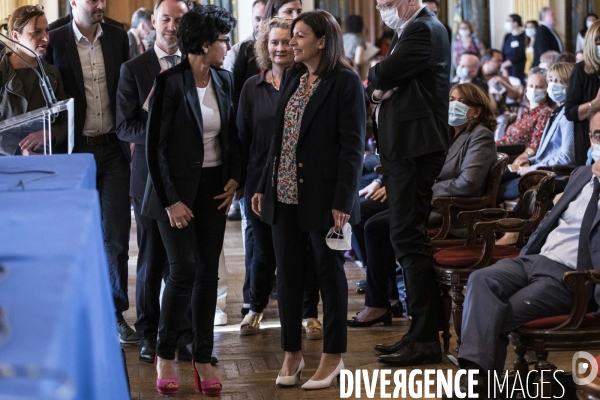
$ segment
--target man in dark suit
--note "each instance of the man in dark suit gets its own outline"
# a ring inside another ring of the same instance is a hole
[[[536,34],[534,46],[534,60],[532,66],[538,66],[540,63],[540,58],[543,53],[550,50],[562,53],[564,48],[561,40],[554,28],[555,20],[556,20],[554,10],[550,7],[543,7],[539,14],[540,24]]]
[[[129,51],[129,58],[132,59],[144,53],[146,49],[144,41],[153,30],[152,21],[152,11],[143,7],[135,11],[132,17],[131,28],[128,32],[130,50]]]
[[[376,350],[393,355],[379,356],[378,361],[399,366],[405,366],[441,362],[441,351],[438,334],[441,323],[441,300],[433,269],[432,250],[426,231],[430,213],[433,185],[442,168],[449,145],[447,129],[450,85],[450,46],[446,29],[423,4],[422,0],[403,0],[399,1],[377,0],[384,22],[396,32],[387,57],[369,71],[368,97],[378,105],[375,115],[378,147],[382,163],[390,211],[390,234],[396,257],[403,270],[406,285],[408,314],[412,316],[411,327],[402,340],[392,345],[376,345]]]
[[[129,182],[130,174],[130,152],[127,144],[119,140],[116,134],[116,96],[121,64],[128,60],[129,42],[125,30],[101,22],[104,16],[105,0],[91,2],[84,0],[71,0],[74,21],[50,32],[50,39],[45,59],[58,68],[63,79],[66,95],[75,99],[75,141],[74,152],[94,154],[97,168],[96,181],[100,199],[103,230],[114,302],[119,328],[120,342],[130,344],[139,342],[138,334],[128,326],[121,314],[130,307],[127,292],[128,259],[130,220]]]
[[[438,18],[439,20],[439,11],[440,5],[439,0],[423,0],[423,3],[428,7],[430,11],[434,13],[437,19]],[[448,33],[449,41],[452,42],[452,31],[450,27],[446,24],[443,24],[446,29]]]
[[[52,30],[59,28],[68,24],[72,21],[73,17],[72,13],[69,14],[56,20],[49,24],[49,29]],[[107,17],[103,17],[102,22],[106,24],[114,26],[119,28],[124,29],[123,24],[113,19]]]
[[[572,293],[562,282],[562,277],[565,272],[576,270],[589,270],[600,266],[599,196],[600,188],[600,159],[597,155],[593,165],[579,168],[572,174],[563,195],[546,218],[541,223],[517,258],[503,260],[492,266],[476,271],[470,276],[464,307],[462,329],[463,335],[458,357],[462,368],[479,370],[478,385],[481,393],[487,393],[486,371],[495,370],[499,375],[504,369],[509,333],[528,322],[537,319],[568,314],[571,308]],[[600,134],[600,114],[594,114],[590,123],[594,136]],[[596,287],[596,303],[600,298],[600,289]]]
[[[167,256],[156,221],[140,214],[148,175],[146,156],[146,143],[147,101],[157,75],[163,70],[168,69],[181,61],[181,52],[178,48],[176,34],[181,17],[193,6],[189,0],[164,0],[158,2],[151,20],[157,32],[157,39],[154,46],[144,53],[122,65],[117,95],[117,134],[121,140],[135,145],[132,157],[131,177],[129,194],[132,198],[137,230],[137,239],[139,251],[137,264],[136,301],[137,319],[135,327],[140,337],[140,345],[139,360],[150,363],[154,361],[160,312],[159,295],[164,270],[168,265]],[[189,331],[188,340],[181,343],[180,348],[193,341]],[[182,349],[178,357],[182,359]]]

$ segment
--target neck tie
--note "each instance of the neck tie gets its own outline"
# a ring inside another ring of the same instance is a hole
[[[170,65],[171,67],[177,65],[178,57],[180,57],[176,55],[172,55],[170,56],[166,56],[162,58],[167,61]]]
[[[594,185],[593,193],[584,214],[581,227],[579,241],[577,265],[577,270],[581,271],[593,269],[595,267],[592,263],[590,247],[589,248],[590,234],[597,214],[600,189],[600,181],[595,177],[593,181]]]

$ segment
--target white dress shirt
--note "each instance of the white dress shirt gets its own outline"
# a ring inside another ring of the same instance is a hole
[[[162,50],[157,44],[154,44],[153,48],[154,48],[156,54],[162,71],[169,69],[169,68],[173,66],[166,60],[163,58],[170,55]],[[178,48],[177,50],[173,55],[179,56],[178,57],[177,63],[178,65],[181,61],[182,57],[182,53]]]
[[[206,88],[197,88],[201,111],[202,115],[203,131],[204,153],[203,168],[220,166],[222,163],[221,153],[222,153],[219,137],[221,126],[220,114],[216,94],[213,87],[212,79],[210,79]]]
[[[560,216],[557,227],[549,234],[544,245],[540,250],[540,254],[550,259],[566,266],[574,270],[577,269],[579,238],[584,215],[593,193],[593,182],[594,176],[589,184],[585,185],[578,196],[571,202],[565,212]]]
[[[82,69],[86,101],[87,105],[84,127],[82,132],[84,136],[98,136],[116,131],[110,105],[110,100],[107,85],[104,59],[100,39],[103,33],[101,25],[97,24],[96,34],[93,43],[90,43],[86,37],[82,34],[73,19],[72,23],[75,36],[77,48]]]
[[[256,40],[253,33],[245,39],[235,44],[227,53],[224,60],[223,68],[233,73],[233,69],[241,47],[242,43],[252,40],[252,41]]]

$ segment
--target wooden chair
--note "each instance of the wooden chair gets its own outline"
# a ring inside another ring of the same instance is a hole
[[[451,313],[453,318],[457,343],[457,353],[460,346],[462,315],[464,299],[463,290],[471,273],[478,269],[491,265],[502,259],[515,257],[519,255],[521,249],[526,243],[528,238],[535,230],[545,215],[549,197],[553,190],[555,174],[551,172],[541,171],[532,171],[523,176],[519,182],[520,200],[520,205],[516,211],[511,212],[501,209],[487,209],[475,211],[464,211],[459,213],[459,217],[466,225],[469,233],[465,245],[447,248],[439,251],[434,256],[434,268],[437,280],[441,284],[443,295],[444,319],[445,328],[442,335],[444,342],[444,350],[448,353],[450,340],[449,323]],[[518,242],[513,246],[495,246],[495,232],[519,232]],[[477,240],[482,240],[483,244],[478,244]]]
[[[498,153],[496,162],[491,167],[486,182],[486,188],[482,197],[435,197],[432,201],[433,207],[442,215],[443,219],[442,225],[440,229],[427,231],[432,241],[432,246],[436,249],[455,246],[459,246],[465,243],[465,239],[449,238],[449,232],[452,225],[452,215],[456,215],[457,211],[481,210],[480,209],[495,207],[502,176],[506,167],[508,160],[508,156],[503,153]]]
[[[529,370],[528,361],[524,358],[527,351],[531,350],[535,352],[537,359],[535,370],[554,370],[555,366],[548,362],[548,353],[552,351],[579,351],[600,349],[600,317],[588,312],[589,306],[588,296],[589,292],[589,285],[600,284],[600,270],[589,270],[587,271],[572,271],[564,273],[562,281],[572,293],[572,301],[570,314],[561,316],[540,319],[529,322],[509,335],[509,340],[513,344],[517,357],[513,364],[515,372],[519,371],[521,377],[526,376]],[[578,398],[597,398],[600,394],[600,380],[596,378],[598,382],[585,390],[580,385],[578,392]],[[543,390],[544,396],[548,396],[551,389],[549,382],[545,382]],[[591,394],[595,393],[594,397],[579,397],[579,391]],[[572,371],[574,375],[577,371]]]

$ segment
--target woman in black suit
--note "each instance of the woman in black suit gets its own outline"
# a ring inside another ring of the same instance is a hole
[[[569,88],[564,108],[566,119],[575,123],[575,165],[580,166],[585,165],[587,160],[587,152],[590,147],[589,130],[589,117],[600,111],[600,56],[597,51],[597,46],[600,46],[600,21],[596,21],[589,29],[585,39],[584,50],[584,61],[576,64],[573,69],[569,84]]]
[[[232,74],[213,65],[220,65],[230,47],[228,34],[235,26],[236,20],[222,8],[211,6],[200,6],[184,15],[177,34],[181,51],[187,56],[181,63],[156,77],[147,126],[147,156],[150,178],[143,204],[143,214],[156,219],[168,254],[170,273],[163,295],[157,346],[157,390],[161,393],[175,393],[178,389],[174,360],[179,329],[191,297],[194,338],[193,343],[193,360],[196,388],[206,394],[219,394],[222,386],[210,364],[213,345],[213,323],[216,304],[219,256],[222,249],[227,212],[241,177],[241,163],[240,148],[232,102]]]
[[[344,56],[341,29],[330,13],[318,10],[302,14],[292,24],[293,37],[290,43],[293,49],[295,65],[284,73],[276,115],[276,128],[267,163],[253,201],[253,210],[266,222],[271,224],[278,272],[277,291],[282,330],[282,347],[285,352],[285,358],[276,383],[285,386],[295,386],[304,367],[301,349],[302,302],[304,283],[308,266],[306,242],[310,240],[315,258],[314,262],[324,310],[324,348],[319,367],[311,379],[303,385],[303,389],[318,389],[328,387],[344,366],[341,356],[346,350],[347,283],[343,267],[343,252],[330,249],[325,242],[328,230],[333,227],[339,231],[345,223],[356,224],[360,219],[358,194],[358,186],[362,165],[366,124],[366,111],[363,86]]]

